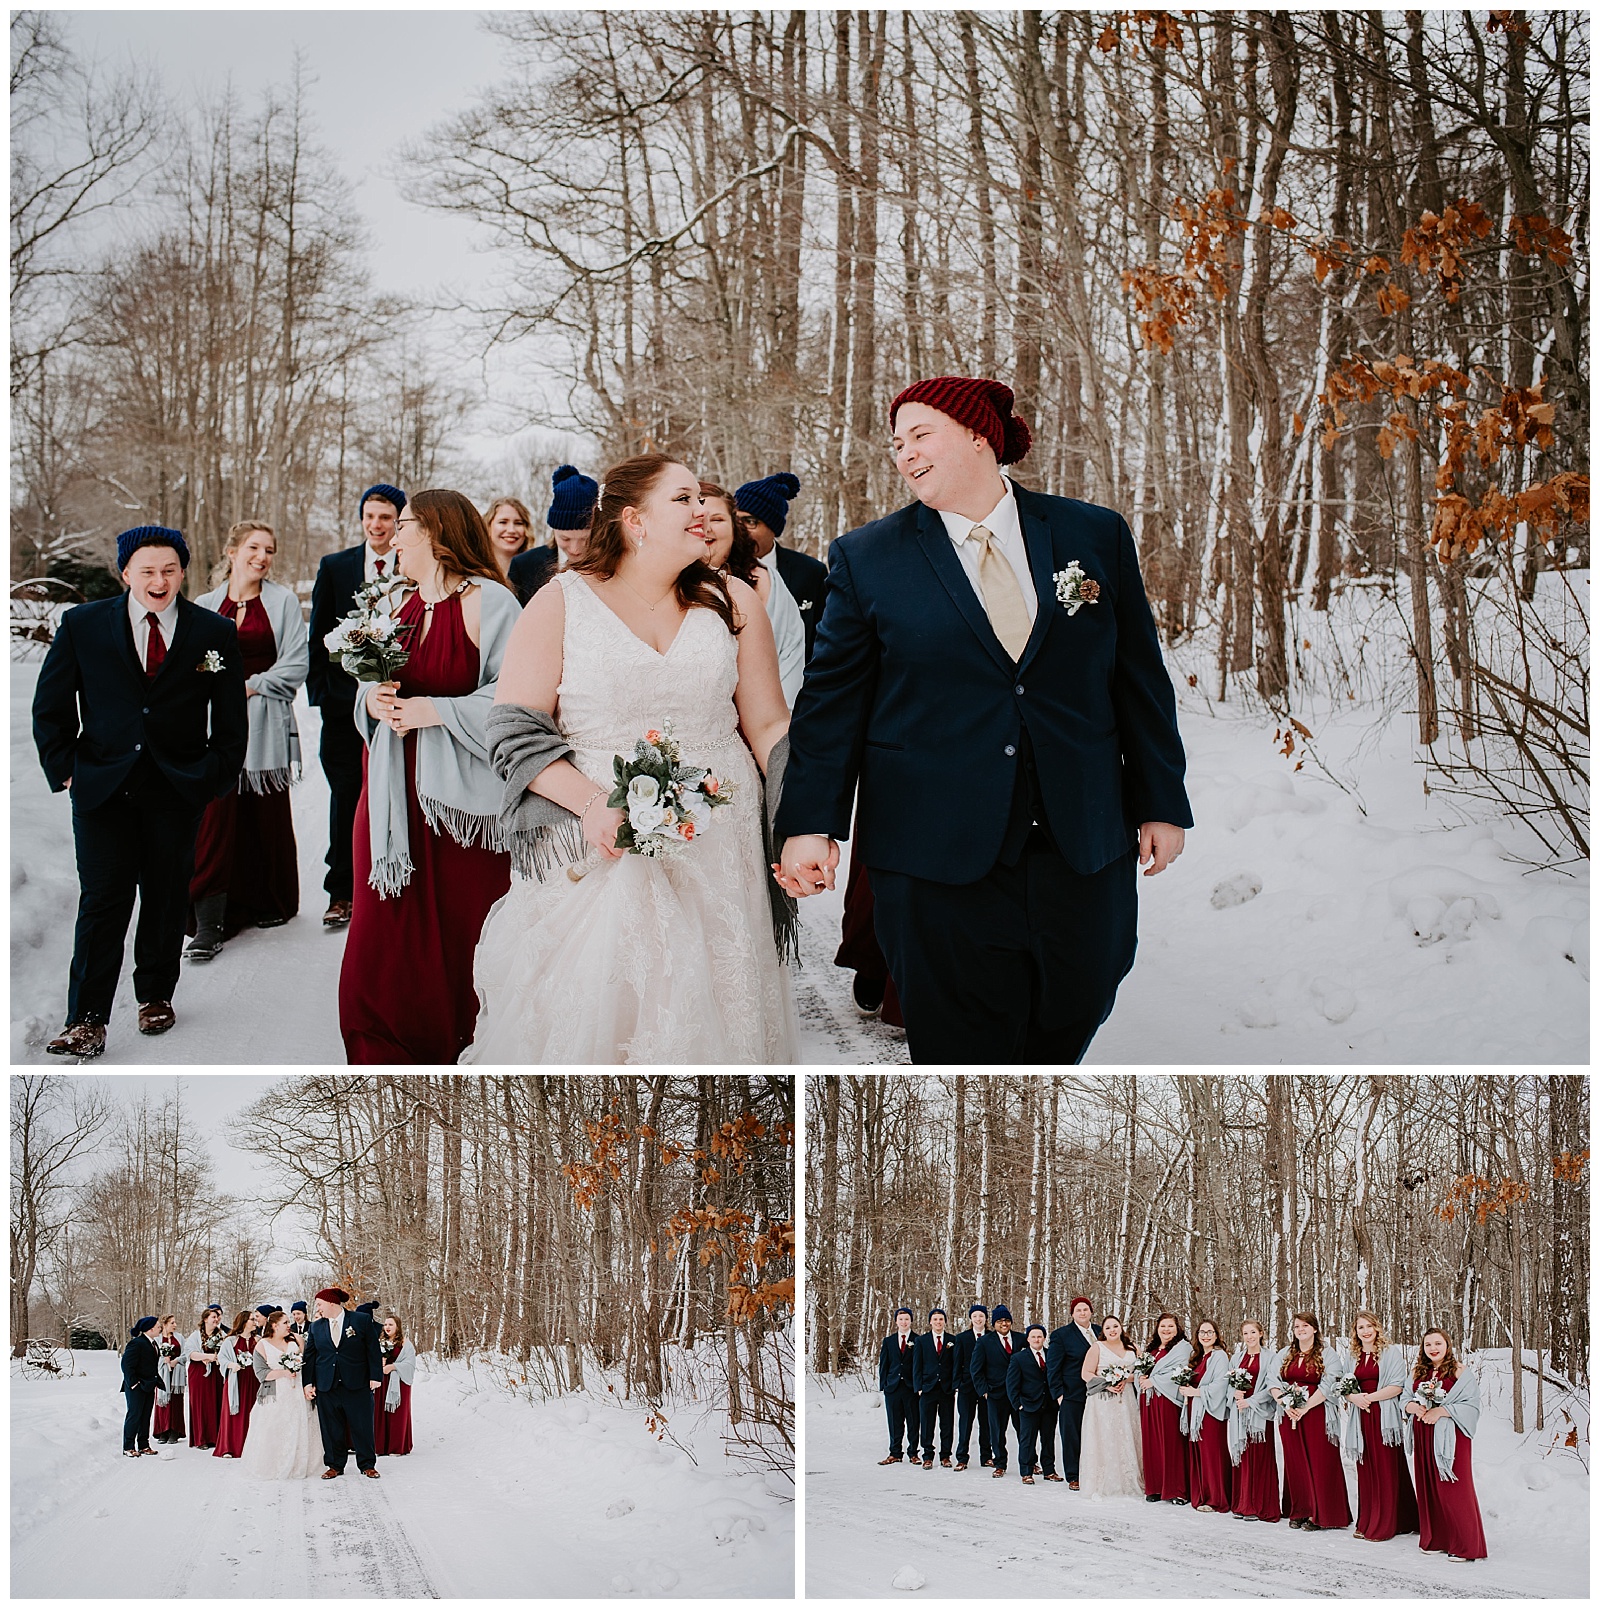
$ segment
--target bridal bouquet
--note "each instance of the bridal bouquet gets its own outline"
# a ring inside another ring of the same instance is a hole
[[[285,1350],[280,1358],[277,1366],[288,1371],[297,1372],[303,1368],[304,1359],[300,1349],[297,1345],[291,1344]]]
[[[1310,1392],[1301,1384],[1287,1384],[1282,1389],[1281,1403],[1284,1408],[1298,1410],[1305,1408],[1310,1399]]]
[[[1416,1395],[1428,1405],[1429,1409],[1443,1406],[1449,1393],[1450,1388],[1444,1381],[1428,1379],[1421,1382],[1416,1386]]]
[[[734,788],[704,768],[684,764],[679,746],[672,736],[670,722],[659,729],[652,728],[636,742],[632,758],[614,757],[614,788],[606,803],[625,812],[625,820],[616,833],[616,846],[628,852],[657,858],[679,852],[708,824],[712,810],[731,802]]]
[[[1098,1377],[1106,1382],[1108,1389],[1126,1384],[1133,1376],[1136,1367],[1130,1363],[1112,1361],[1102,1364],[1098,1371]]]
[[[1228,1387],[1232,1390],[1241,1391],[1249,1395],[1254,1393],[1256,1385],[1255,1377],[1246,1369],[1241,1368],[1231,1370],[1227,1378]]]
[[[343,670],[359,682],[395,681],[410,656],[402,644],[412,628],[397,619],[398,594],[411,585],[404,577],[378,578],[360,587],[353,595],[354,609],[323,638],[327,650],[338,660]]]

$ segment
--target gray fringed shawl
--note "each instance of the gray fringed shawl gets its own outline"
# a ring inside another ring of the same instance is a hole
[[[574,753],[551,713],[520,704],[506,703],[492,706],[485,726],[493,771],[504,782],[497,819],[503,845],[510,853],[514,871],[522,877],[539,880],[584,858],[590,850],[576,815],[529,789],[544,768]],[[762,819],[764,868],[779,859],[771,826],[776,815],[789,752],[787,734],[775,743],[769,756]],[[796,901],[766,874],[775,943],[781,963],[798,961],[798,914]]]
[[[1168,1352],[1157,1361],[1149,1376],[1151,1390],[1161,1395],[1180,1408],[1185,1399],[1180,1397],[1175,1376],[1187,1366],[1193,1352],[1192,1344],[1186,1338],[1176,1342]]]
[[[219,1364],[223,1369],[229,1413],[236,1414],[240,1411],[239,1373],[242,1368],[253,1366],[251,1362],[239,1362],[236,1349],[237,1336],[230,1336],[223,1341],[218,1353]]]
[[[159,1382],[155,1401],[158,1406],[169,1406],[172,1395],[184,1395],[186,1390],[187,1366],[186,1350],[180,1342],[180,1354],[175,1360],[162,1356],[158,1345],[157,1377]]]
[[[216,1354],[205,1353],[202,1348],[201,1332],[197,1329],[189,1335],[184,1342],[183,1359],[185,1363],[198,1362],[208,1371],[216,1362]]]
[[[1396,1385],[1404,1387],[1399,1395],[1379,1403],[1382,1443],[1390,1448],[1404,1445],[1404,1417],[1401,1404],[1410,1393],[1407,1378],[1408,1369],[1402,1347],[1390,1343],[1378,1357],[1377,1391]],[[1365,1460],[1363,1411],[1346,1403],[1344,1410],[1343,1453],[1357,1465]],[[1358,1357],[1352,1357],[1348,1373],[1353,1376]]]
[[[1207,1415],[1221,1421],[1226,1421],[1231,1393],[1226,1383],[1229,1368],[1226,1352],[1214,1347],[1207,1357],[1206,1370],[1198,1387],[1200,1395],[1194,1398],[1180,1397],[1179,1431],[1193,1441],[1199,1441]],[[1191,1410],[1198,1405],[1203,1411],[1197,1414]]]
[[[1325,1340],[1323,1347],[1323,1372],[1321,1380],[1309,1390],[1314,1396],[1317,1390],[1325,1390],[1347,1371],[1342,1350],[1334,1343]],[[1262,1389],[1285,1388],[1288,1383],[1283,1379],[1282,1370],[1295,1348],[1291,1346],[1271,1355],[1271,1380],[1261,1379]],[[1324,1427],[1328,1440],[1337,1448],[1340,1444],[1340,1425],[1336,1403],[1325,1398]],[[1264,1349],[1262,1356],[1264,1360],[1268,1357]],[[1268,1365],[1263,1362],[1263,1374]]]
[[[500,820],[502,787],[492,767],[486,727],[507,642],[521,610],[511,590],[490,581],[480,581],[479,680],[476,691],[460,697],[429,696],[441,724],[416,730],[416,793],[428,829],[448,835],[463,846],[481,845],[499,853],[507,849]],[[371,856],[370,885],[384,898],[400,896],[414,870],[410,853],[403,738],[367,711],[366,700],[375,683],[359,683],[353,712],[356,725],[369,747],[368,774]]]
[[[1481,1408],[1479,1388],[1475,1376],[1463,1368],[1444,1400],[1445,1413],[1433,1426],[1432,1447],[1436,1471],[1442,1481],[1455,1482],[1454,1463],[1457,1431],[1471,1439],[1475,1437]],[[1413,1453],[1414,1416],[1406,1415],[1404,1419],[1408,1461]],[[1423,1401],[1412,1386],[1399,1400],[1403,1404],[1410,1401]]]
[[[411,1341],[405,1340],[402,1345],[393,1368],[387,1377],[387,1386],[384,1399],[384,1412],[397,1412],[401,1404],[400,1384],[411,1386],[414,1381],[416,1353]]]
[[[1228,1396],[1228,1439],[1231,1462],[1236,1466],[1241,1463],[1248,1443],[1265,1441],[1270,1436],[1270,1428],[1278,1412],[1278,1405],[1269,1392],[1273,1371],[1270,1355],[1264,1349],[1260,1352],[1255,1391],[1247,1396],[1242,1406],[1235,1402],[1230,1389]],[[1244,1368],[1245,1348],[1240,1343],[1230,1360],[1229,1371]]]
[[[309,640],[299,597],[292,590],[270,581],[264,581],[259,599],[272,627],[278,657],[268,669],[246,678],[246,685],[254,695],[247,700],[248,742],[239,788],[252,793],[270,793],[285,790],[300,779],[302,755],[292,704],[309,671]],[[229,592],[226,583],[196,599],[197,605],[218,613]]]

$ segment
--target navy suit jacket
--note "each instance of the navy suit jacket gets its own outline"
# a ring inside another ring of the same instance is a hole
[[[1007,1393],[1013,1405],[1022,1411],[1039,1412],[1054,1402],[1049,1383],[1048,1361],[1042,1352],[1037,1359],[1030,1348],[1024,1347],[1019,1354],[1014,1355],[1009,1366],[1007,1380]]]
[[[972,1377],[972,1359],[979,1336],[969,1328],[958,1333],[955,1338],[955,1380],[958,1390],[970,1392],[976,1389]]]
[[[949,1394],[954,1390],[956,1350],[953,1337],[946,1333],[942,1338],[942,1347],[936,1351],[932,1332],[927,1332],[917,1336],[913,1353],[913,1384],[918,1393],[937,1391]]]
[[[988,1330],[976,1344],[969,1372],[975,1387],[982,1396],[994,1392],[1006,1393],[1008,1369],[1018,1352],[1027,1350],[1024,1339],[1013,1332],[1009,1337],[1012,1347],[1011,1357],[1007,1356],[1001,1337],[994,1330]]]
[[[1074,1323],[1056,1328],[1049,1336],[1047,1352],[1052,1397],[1086,1401],[1087,1384],[1082,1377],[1082,1367],[1090,1347]],[[1097,1339],[1101,1336],[1100,1326],[1092,1323],[1091,1328]]]
[[[147,1333],[131,1338],[121,1354],[122,1390],[154,1390],[158,1384],[158,1354]]]
[[[302,1379],[321,1393],[337,1388],[370,1392],[372,1381],[383,1381],[380,1328],[368,1314],[346,1311],[340,1345],[334,1349],[329,1319],[319,1317],[309,1326]]]
[[[330,708],[345,714],[352,713],[358,684],[330,656],[323,639],[352,610],[355,591],[363,584],[366,542],[322,557],[313,588],[308,626],[310,662],[306,683],[308,702],[320,708]]]
[[[897,1332],[885,1338],[880,1348],[879,1371],[879,1389],[885,1392],[902,1387],[914,1390],[914,1354],[917,1337],[909,1336],[903,1354],[900,1348],[900,1338]]]
[[[39,673],[33,704],[34,737],[41,764],[52,791],[61,791],[70,779],[75,809],[91,810],[111,799],[141,757],[147,755],[197,812],[234,787],[243,763],[249,736],[242,658],[233,621],[179,596],[171,643],[157,677],[148,679],[137,653],[125,594],[76,606],[65,613]],[[221,670],[200,669],[208,651],[220,655]]]
[[[526,605],[533,595],[557,573],[559,554],[553,546],[535,546],[517,555],[511,561],[508,572],[508,581],[522,604]]]
[[[789,729],[790,755],[774,831],[781,838],[809,832],[847,838],[856,804],[856,851],[865,866],[960,886],[990,872],[1000,853],[1018,780],[1024,727],[1031,742],[1048,829],[1070,867],[1088,875],[1128,852],[1146,820],[1192,826],[1173,696],[1127,523],[1111,510],[1018,487],[1014,491],[1039,609],[1020,662],[1005,653],[936,511],[916,503],[837,539],[830,548],[829,586],[816,643]],[[1057,600],[1054,576],[1075,560],[1100,587],[1099,599],[1070,615]]]
[[[805,633],[805,655],[808,663],[814,649],[815,639],[824,604],[828,578],[827,566],[817,559],[796,549],[784,546],[780,540],[775,547],[775,563],[780,577],[793,597],[800,611]]]

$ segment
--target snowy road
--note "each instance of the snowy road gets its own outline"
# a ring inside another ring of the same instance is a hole
[[[118,1456],[122,1412],[115,1355],[80,1353],[74,1379],[11,1382],[11,1592],[14,1597],[247,1599],[262,1595],[310,1598],[790,1597],[793,1583],[793,1504],[760,1475],[728,1472],[714,1425],[693,1442],[699,1466],[647,1431],[643,1406],[581,1397],[530,1404],[459,1363],[444,1370],[424,1359],[416,1387],[416,1447],[407,1458],[380,1458],[378,1483],[349,1472],[339,1481],[257,1482],[232,1463],[181,1444],[135,1462]]]
[[[1415,1537],[1368,1544],[1345,1532],[1305,1533],[1131,1500],[1091,1501],[1057,1483],[1024,1487],[1014,1473],[998,1482],[974,1460],[966,1472],[904,1464],[879,1468],[887,1433],[880,1395],[808,1379],[806,1419],[806,1595],[821,1598],[892,1597],[895,1574],[908,1565],[924,1577],[923,1596],[945,1598],[1175,1597],[1525,1598],[1587,1596],[1587,1478],[1545,1484],[1543,1512],[1534,1519],[1530,1491],[1523,1485],[1513,1527],[1507,1478],[1524,1474],[1519,1459],[1480,1455],[1478,1479],[1491,1557],[1469,1567],[1419,1552]],[[1547,1470],[1535,1459],[1536,1479]]]

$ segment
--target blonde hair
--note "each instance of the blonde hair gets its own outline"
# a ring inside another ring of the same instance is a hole
[[[222,553],[212,570],[210,579],[213,585],[231,578],[231,563],[246,536],[255,532],[263,532],[273,540],[274,555],[276,551],[276,533],[270,525],[261,520],[247,520],[233,524],[226,534]]]
[[[1385,1333],[1381,1322],[1376,1314],[1368,1310],[1361,1310],[1356,1313],[1352,1322],[1351,1339],[1353,1356],[1358,1357],[1363,1353],[1363,1344],[1358,1333],[1359,1322],[1364,1319],[1370,1322],[1375,1332],[1373,1347],[1373,1356],[1378,1357],[1391,1344]]]
[[[486,528],[492,525],[498,510],[502,507],[510,507],[518,514],[525,528],[523,551],[529,551],[535,544],[533,518],[528,508],[520,499],[510,496],[502,496],[492,500],[483,516],[484,523]]]

